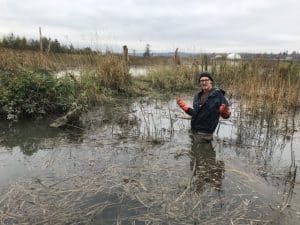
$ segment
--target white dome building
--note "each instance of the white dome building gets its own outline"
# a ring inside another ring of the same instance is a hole
[[[214,59],[222,59],[222,55],[218,54],[216,55],[215,55]]]
[[[237,60],[242,58],[239,54],[235,53],[231,53],[227,55],[227,59],[233,60]]]

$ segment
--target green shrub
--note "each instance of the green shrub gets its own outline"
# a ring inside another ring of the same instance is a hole
[[[66,77],[62,79],[57,79],[51,74],[45,71],[30,72],[26,71],[22,71],[20,72],[2,72],[0,75],[0,100],[1,114],[7,116],[7,119],[12,120],[17,120],[23,117],[33,117],[42,116],[48,114],[60,114],[67,111],[75,100],[74,82],[70,78]]]

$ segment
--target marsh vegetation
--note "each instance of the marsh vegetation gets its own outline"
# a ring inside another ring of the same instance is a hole
[[[231,103],[232,113],[230,120],[222,120],[216,132],[212,146],[203,146],[205,154],[196,154],[192,149],[197,148],[189,131],[189,122],[178,117],[181,113],[174,100],[179,94],[191,104],[192,92],[196,90],[195,76],[201,65],[195,64],[195,59],[186,59],[176,66],[171,59],[164,59],[164,63],[151,66],[146,75],[134,77],[128,71],[135,61],[125,62],[121,55],[113,54],[70,55],[66,54],[46,54],[1,50],[0,71],[0,103],[2,116],[0,143],[0,224],[295,224],[300,217],[299,178],[298,174],[300,158],[299,152],[300,138],[299,89],[300,71],[298,62],[276,62],[259,59],[232,63],[221,60],[208,62],[217,84],[226,90]],[[68,125],[61,129],[48,127],[54,116],[64,114],[75,106],[83,106],[79,125]],[[57,71],[79,70],[79,77],[70,72],[60,78],[55,76]],[[142,57],[137,64],[141,65]],[[12,123],[6,119],[17,121]]]

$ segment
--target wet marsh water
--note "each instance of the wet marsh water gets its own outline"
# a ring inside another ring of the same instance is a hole
[[[279,119],[263,118],[249,118],[239,106],[239,102],[233,102],[233,114],[230,120],[222,120],[211,144],[197,141],[189,131],[189,121],[177,117],[182,113],[173,100],[150,99],[133,100],[123,99],[121,104],[107,105],[93,109],[82,117],[82,126],[63,129],[48,128],[49,121],[28,122],[12,126],[1,122],[0,153],[0,224],[32,224],[296,224],[300,217],[299,176],[296,175],[300,162],[299,148],[300,144],[299,119],[299,112]]]

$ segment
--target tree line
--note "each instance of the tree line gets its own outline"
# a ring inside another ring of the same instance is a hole
[[[61,44],[57,39],[51,40],[50,38],[42,37],[40,43],[40,40],[28,39],[25,37],[21,37],[17,36],[12,33],[0,39],[0,47],[8,48],[12,49],[21,50],[26,50],[39,51],[57,53],[81,54],[87,54],[96,53],[90,47],[80,48],[75,48],[72,44],[68,45]],[[41,50],[41,41],[42,43],[43,48]]]

